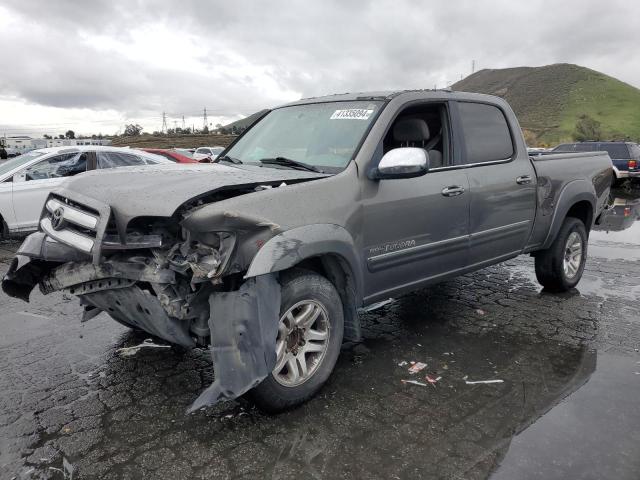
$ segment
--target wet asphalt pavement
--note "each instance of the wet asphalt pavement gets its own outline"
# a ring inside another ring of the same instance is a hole
[[[139,344],[147,337],[131,332],[103,314],[81,325],[77,298],[60,293],[46,297],[34,292],[30,305],[0,294],[0,479],[67,478],[136,478],[190,479],[205,478],[324,478],[587,479],[639,479],[640,473],[640,220],[640,192],[618,196],[605,230],[592,232],[585,276],[575,291],[560,295],[544,293],[535,281],[532,259],[525,256],[403,297],[363,318],[365,342],[344,349],[332,378],[315,399],[298,409],[278,416],[266,416],[234,401],[185,416],[185,409],[212,380],[210,357],[206,350],[143,349],[133,356],[119,356],[117,349]],[[0,274],[5,272],[18,242],[0,243]],[[407,370],[411,361],[427,363],[427,368],[411,376]],[[466,384],[477,380],[504,380],[493,384]],[[401,382],[412,379],[425,385]]]

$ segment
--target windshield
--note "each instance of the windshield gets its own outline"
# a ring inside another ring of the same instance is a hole
[[[1,176],[9,172],[15,168],[19,167],[38,157],[42,156],[45,152],[34,150],[6,161],[0,163],[0,176]]]
[[[257,164],[273,168],[287,168],[286,166],[275,164],[262,164],[259,160],[268,159],[285,158],[313,166],[324,172],[337,173],[346,167],[383,102],[361,101],[353,102],[336,102],[300,105],[281,108],[272,111],[243,136],[237,142],[231,149],[226,152],[226,156],[251,164]]]

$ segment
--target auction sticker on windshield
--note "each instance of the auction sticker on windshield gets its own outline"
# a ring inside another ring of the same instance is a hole
[[[374,111],[373,109],[344,109],[334,111],[330,118],[331,120],[338,119],[350,119],[365,120],[369,119]]]

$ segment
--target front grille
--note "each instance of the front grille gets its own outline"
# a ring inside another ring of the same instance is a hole
[[[88,254],[92,253],[95,246],[100,216],[96,210],[57,196],[50,196],[45,205],[45,213],[40,222],[41,228],[47,235],[60,242],[78,249]]]

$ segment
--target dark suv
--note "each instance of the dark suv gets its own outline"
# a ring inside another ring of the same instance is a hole
[[[590,141],[584,142],[561,144],[554,148],[552,152],[583,152],[606,151],[612,160],[615,177],[615,181],[618,182],[627,178],[640,178],[640,145],[630,142],[600,142]]]

